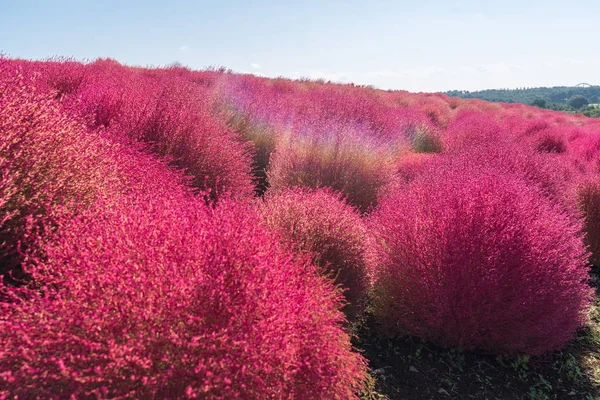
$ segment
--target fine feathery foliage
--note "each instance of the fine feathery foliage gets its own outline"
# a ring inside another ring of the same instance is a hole
[[[286,188],[299,187],[319,188],[329,187],[342,193],[350,204],[356,207],[363,213],[376,204],[378,190],[392,181],[395,166],[391,149],[381,145],[350,130],[337,128],[331,128],[331,131],[290,137],[281,139],[272,157],[267,175],[272,190],[278,191]]]
[[[176,77],[167,76],[157,82],[152,81],[146,82],[147,90],[138,90],[126,104],[125,117],[115,125],[117,129],[127,133],[133,139],[151,144],[153,151],[160,155],[171,158],[174,164],[182,169],[193,178],[192,184],[204,192],[208,192],[211,199],[216,200],[224,193],[230,193],[239,198],[252,197],[254,190],[252,181],[250,148],[239,140],[237,136],[222,122],[210,113],[209,94],[200,88]]]
[[[564,137],[561,133],[551,129],[548,129],[539,133],[536,142],[536,150],[541,153],[556,153],[561,154],[566,152],[567,148],[566,141]]]
[[[380,206],[370,218],[370,227],[374,238],[373,273],[375,282],[373,292],[375,314],[387,334],[409,333],[447,346],[483,350],[495,353],[522,353],[535,355],[558,349],[567,343],[584,320],[592,292],[588,285],[587,256],[580,232],[581,226],[520,177],[491,167],[464,169],[451,165],[433,167],[425,174],[381,200]]]
[[[363,311],[368,287],[368,281],[366,260],[367,244],[366,230],[358,212],[346,203],[342,197],[328,189],[320,189],[294,188],[266,196],[260,212],[267,226],[277,233],[283,243],[298,252],[309,252],[313,261],[320,267],[323,274],[331,277],[345,289],[344,295],[348,304],[344,310],[349,318],[354,318]]]
[[[144,144],[156,154],[166,159],[192,177],[191,184],[209,196],[211,200],[217,200],[220,195],[227,192],[241,198],[253,196],[250,147],[239,140],[238,136],[212,113],[211,91],[187,78],[176,69],[154,70],[138,70],[124,67],[109,61],[97,61],[86,66],[76,63],[47,63],[29,66],[30,73],[40,76],[38,87],[47,88],[60,100],[60,104],[72,115],[87,121],[91,129],[103,128],[121,139],[125,138]]]
[[[353,399],[366,378],[366,364],[360,355],[352,351],[349,336],[342,326],[341,295],[329,280],[319,276],[311,264],[283,250],[248,207],[223,200],[214,211],[197,201],[178,199],[176,204],[159,197],[125,198],[117,205],[97,203],[95,209],[63,224],[62,233],[46,246],[44,259],[35,260],[32,275],[46,277],[52,270],[52,290],[23,302],[0,303],[0,397],[39,398],[82,397],[121,398],[249,398],[320,398]]]
[[[590,180],[588,179],[576,185],[576,193],[578,206],[584,218],[584,222],[585,242],[591,254],[590,261],[596,266],[600,265],[600,183],[596,180]]]
[[[494,142],[504,140],[506,136],[504,128],[488,115],[479,112],[471,111],[463,111],[455,117],[448,126],[445,132],[445,148],[452,150],[456,150],[467,145],[485,142]]]
[[[89,132],[84,124],[69,116],[50,95],[37,93],[34,81],[27,80],[17,71],[10,72],[0,70],[0,164],[0,271],[7,280],[18,281],[23,277],[20,265],[22,252],[33,244],[31,232],[41,235],[52,232],[57,226],[56,219],[67,214],[72,214],[91,205],[96,197],[102,197],[117,202],[120,194],[133,191],[169,196],[173,187],[177,187],[182,178],[152,157],[141,152],[134,146],[126,146],[99,132]]]
[[[468,176],[470,170],[476,171],[484,166],[490,166],[507,173],[516,175],[526,181],[528,185],[534,186],[543,194],[553,202],[560,205],[565,209],[573,213],[576,209],[569,198],[568,189],[572,171],[563,161],[563,160],[547,154],[541,154],[512,142],[498,140],[494,142],[482,142],[469,144],[448,154],[444,157],[437,159],[437,164],[452,165],[454,169],[461,170]]]
[[[542,354],[564,346],[584,319],[593,293],[588,284],[587,261],[600,265],[600,189],[600,120],[515,104],[493,104],[478,100],[452,99],[442,94],[412,93],[305,80],[270,79],[218,69],[197,72],[181,66],[151,69],[125,66],[109,59],[83,63],[63,58],[44,61],[9,60],[0,56],[0,363],[0,398],[341,398],[355,398],[366,376],[365,360],[351,348],[347,322],[371,305],[382,331],[390,335],[410,333],[446,346],[514,354]]]

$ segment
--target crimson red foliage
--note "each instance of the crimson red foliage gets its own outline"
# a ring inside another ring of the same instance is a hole
[[[592,261],[598,262],[598,175],[600,171],[600,124],[597,120],[518,105],[452,99],[440,94],[417,94],[305,80],[268,79],[221,70],[195,71],[182,67],[152,69],[123,66],[109,59],[85,63],[62,59],[39,62],[0,58],[0,272],[5,278],[0,287],[0,396],[79,397],[352,398],[366,376],[364,359],[352,351],[340,308],[344,304],[341,291],[321,273],[334,275],[352,306],[349,315],[359,312],[371,283],[375,314],[388,334],[407,332],[448,345],[498,352],[538,354],[562,347],[583,320],[590,298],[581,232],[584,227]],[[260,216],[248,203],[254,193],[252,167],[259,179],[255,193],[267,195]],[[366,216],[380,200],[381,204],[369,218],[370,238],[353,206]],[[213,210],[197,198],[218,200]],[[576,221],[581,212],[586,225]]]
[[[347,204],[341,196],[328,189],[320,189],[294,188],[267,196],[261,210],[261,215],[267,226],[277,233],[283,243],[298,252],[309,252],[314,262],[320,267],[323,274],[332,277],[336,283],[346,289],[344,293],[348,305],[345,310],[350,319],[363,312],[368,288],[368,274],[366,261],[367,245],[366,230],[357,210]]]
[[[24,78],[18,69],[0,71],[0,186],[0,272],[8,279],[23,279],[20,269],[21,252],[32,244],[31,232],[50,232],[56,228],[55,218],[90,206],[98,196],[117,201],[119,194],[135,191],[167,196],[182,180],[180,175],[172,172],[152,157],[142,153],[134,146],[121,144],[102,133],[88,131],[83,123],[69,116],[53,98],[53,94],[40,94],[34,85],[38,82]]]
[[[431,168],[408,185],[383,199],[369,221],[375,240],[373,273],[375,281],[373,292],[375,314],[388,334],[409,333],[447,346],[484,350],[496,353],[524,353],[534,355],[561,348],[572,338],[576,330],[585,319],[592,291],[588,285],[587,254],[582,239],[580,223],[554,204],[520,176],[492,166],[461,168],[459,164],[448,164]]]
[[[3,304],[0,316],[0,394],[22,397],[58,398],[64,395],[139,398],[354,398],[365,378],[365,361],[352,351],[349,336],[342,327],[341,296],[329,281],[318,276],[314,267],[282,250],[248,207],[225,200],[213,211],[197,201],[183,197],[173,201],[153,196],[128,196],[115,205],[99,201],[94,209],[70,221],[62,221],[60,234],[44,248],[45,257],[38,260],[32,274],[55,289],[27,301]]]
[[[594,179],[585,179],[576,184],[576,198],[579,208],[584,218],[584,223],[585,241],[591,254],[590,261],[596,266],[600,265],[600,183],[597,177]]]

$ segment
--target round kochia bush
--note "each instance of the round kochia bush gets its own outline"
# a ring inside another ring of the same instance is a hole
[[[61,228],[57,221],[95,204],[93,200],[100,196],[118,203],[120,194],[131,192],[170,197],[174,191],[179,190],[184,179],[181,173],[170,169],[166,164],[134,145],[127,145],[116,135],[109,135],[104,132],[90,131],[81,120],[69,116],[58,102],[54,100],[54,94],[44,92],[37,81],[24,78],[18,67],[12,72],[0,63],[0,272],[6,283],[23,284],[29,276],[22,268],[22,253],[35,249],[39,240],[31,233],[36,231],[39,237]]]
[[[223,193],[230,193],[240,198],[253,197],[254,189],[252,181],[250,147],[242,142],[234,132],[230,131],[226,125],[211,114],[210,99],[211,93],[189,82],[172,75],[164,71],[160,79],[139,79],[140,86],[129,92],[129,97],[123,106],[122,116],[114,125],[114,130],[126,132],[131,139],[150,144],[155,153],[172,159],[174,165],[185,170],[186,174],[192,177],[192,184],[203,192],[207,192],[212,200],[217,200]]]
[[[341,295],[330,281],[319,276],[312,265],[283,250],[248,207],[223,200],[214,211],[196,201],[180,198],[175,202],[165,201],[164,197],[145,199],[124,197],[117,206],[98,203],[95,212],[88,212],[62,226],[62,234],[46,247],[44,260],[38,262],[37,273],[44,277],[52,273],[52,287],[59,288],[50,296],[33,298],[27,302],[0,304],[0,396],[51,398],[67,397],[136,398],[282,398],[354,398],[366,375],[366,364],[359,354],[352,352],[349,336],[342,326]]]
[[[600,184],[597,179],[584,179],[580,182],[576,184],[576,198],[579,209],[583,215],[584,221],[585,241],[591,254],[590,258],[590,262],[597,266],[600,265]]]
[[[281,137],[274,152],[271,156],[267,177],[272,190],[276,191],[288,188],[299,187],[321,188],[329,187],[344,194],[349,203],[358,208],[361,212],[365,212],[376,203],[378,190],[392,181],[395,169],[393,151],[389,146],[345,126],[332,126],[318,131]]]
[[[586,316],[591,294],[586,263],[587,255],[580,232],[582,226],[518,176],[488,167],[465,169],[442,165],[435,168],[384,198],[369,221],[374,240],[374,311],[384,330],[390,334],[408,333],[448,346],[502,353],[535,355],[561,348],[569,341]]]
[[[344,294],[348,304],[345,310],[349,317],[355,317],[363,308],[368,286],[366,257],[367,243],[366,230],[357,210],[347,204],[341,196],[327,188],[323,189],[294,188],[273,194],[267,193],[261,212],[265,224],[277,233],[283,243],[298,252],[310,252],[313,260],[321,269],[323,273],[335,279],[335,283],[346,289]]]

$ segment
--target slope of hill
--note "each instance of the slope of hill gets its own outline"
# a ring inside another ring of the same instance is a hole
[[[600,260],[600,120],[518,104],[496,103],[437,94],[417,94],[306,80],[270,79],[220,70],[195,71],[178,66],[153,69],[128,67],[108,58],[84,64],[68,60],[32,61],[0,59],[0,398],[242,398],[421,399],[478,398],[589,399],[600,394],[600,317],[594,279]]]

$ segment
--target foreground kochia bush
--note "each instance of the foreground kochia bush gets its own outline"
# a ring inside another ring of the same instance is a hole
[[[345,310],[350,319],[358,315],[363,309],[368,286],[366,258],[367,242],[366,230],[357,210],[347,204],[341,196],[328,189],[319,189],[295,188],[272,194],[267,193],[261,211],[262,217],[268,227],[276,232],[283,243],[298,252],[309,252],[313,260],[321,269],[322,273],[335,279],[335,283],[346,289],[344,293],[348,305]]]
[[[0,304],[0,396],[51,398],[67,397],[136,398],[327,398],[342,399],[353,398],[365,377],[365,364],[361,356],[351,351],[350,338],[342,327],[341,296],[329,281],[318,276],[313,266],[283,251],[248,208],[223,201],[214,212],[195,201],[180,199],[175,203],[157,197],[151,200],[123,199],[117,206],[98,203],[95,213],[89,212],[69,223],[63,224],[62,234],[45,250],[46,258],[38,262],[37,274],[45,278],[52,271],[52,286],[58,291],[47,297],[35,297],[26,303]]]
[[[371,217],[370,225],[374,239],[374,311],[384,331],[390,334],[408,333],[448,346],[502,353],[524,353],[534,355],[561,348],[568,342],[585,318],[591,294],[587,281],[586,253],[580,233],[581,225],[562,212],[537,190],[515,175],[484,167],[468,169],[438,166],[382,200],[379,208]]]

